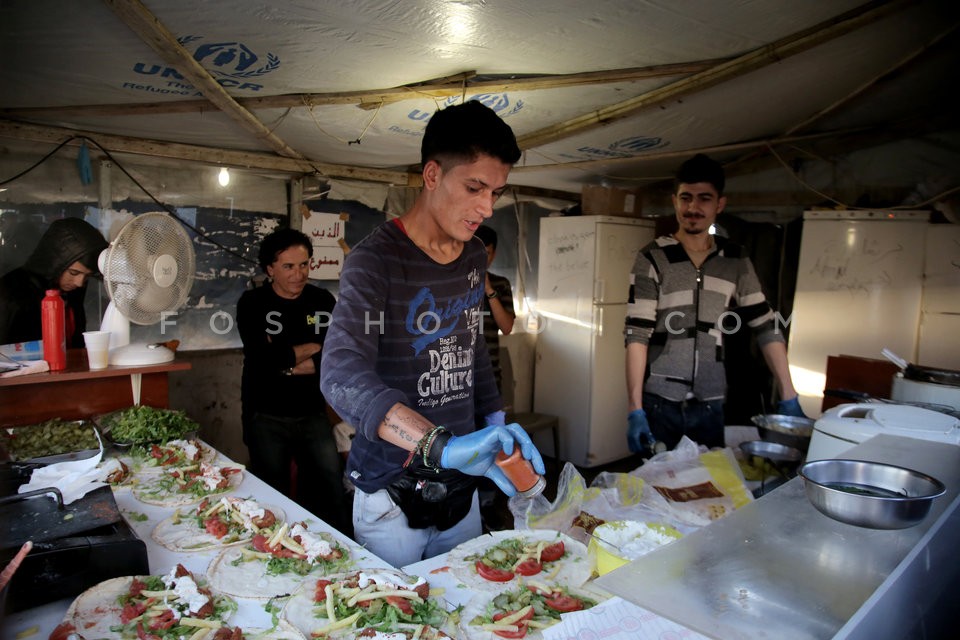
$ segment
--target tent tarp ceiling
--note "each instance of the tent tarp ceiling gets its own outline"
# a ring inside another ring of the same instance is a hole
[[[103,136],[106,149],[122,138],[126,152],[176,156],[181,150],[147,144],[156,141],[199,147],[193,159],[231,163],[224,150],[250,152],[245,165],[268,168],[270,158],[297,155],[324,168],[408,170],[418,162],[421,130],[434,110],[467,97],[490,104],[513,128],[526,152],[510,181],[531,188],[578,193],[584,183],[610,182],[638,186],[665,173],[682,153],[710,147],[727,162],[752,153],[749,143],[783,138],[833,141],[836,153],[848,153],[871,142],[861,135],[844,148],[836,139],[855,131],[884,133],[913,120],[927,127],[903,132],[905,137],[956,128],[949,101],[942,99],[960,60],[960,4],[946,0],[867,3],[851,0],[677,1],[599,0],[589,3],[560,0],[355,0],[347,2],[298,0],[144,0],[33,1],[0,3],[0,140],[16,138],[51,143],[75,130]],[[169,56],[176,47],[162,44],[162,28],[234,99],[238,112],[200,103],[210,94],[189,81],[189,67]],[[689,65],[684,73],[656,74],[657,65]],[[129,26],[131,14],[148,18],[139,33]],[[244,109],[261,126],[259,133],[238,115]],[[467,72],[477,75],[444,83],[433,81]],[[382,105],[360,91],[391,96]],[[161,27],[144,40],[152,16]],[[399,92],[387,90],[417,83],[431,84]],[[603,82],[589,74],[618,71]]]

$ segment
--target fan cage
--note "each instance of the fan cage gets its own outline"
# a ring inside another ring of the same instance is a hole
[[[158,212],[141,214],[125,224],[110,246],[103,273],[108,294],[119,311],[131,322],[142,325],[150,325],[159,322],[164,312],[174,312],[186,302],[193,282],[195,270],[195,255],[191,240],[181,223],[168,214]]]

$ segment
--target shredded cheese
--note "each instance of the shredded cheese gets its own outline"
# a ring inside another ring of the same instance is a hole
[[[273,546],[277,545],[280,539],[282,539],[288,529],[288,524],[284,523],[277,531],[267,542],[267,546]]]
[[[327,616],[331,623],[336,622],[337,618],[335,612],[334,597],[333,589],[331,584],[327,584],[324,589],[326,597],[326,604]]]
[[[515,612],[496,621],[500,624],[513,624],[519,621],[533,609],[532,605],[528,605]]]
[[[215,619],[204,619],[189,617],[182,617],[179,624],[183,626],[211,629],[216,629],[222,627],[222,621]]]
[[[362,612],[358,611],[350,616],[334,623],[312,631],[311,635],[315,637],[324,635],[335,630],[349,627],[359,618]]]
[[[352,599],[355,603],[393,596],[405,598],[419,602],[423,601],[416,592],[403,589],[380,591],[356,596]]]

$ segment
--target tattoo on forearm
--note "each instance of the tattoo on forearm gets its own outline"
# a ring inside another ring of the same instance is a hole
[[[384,423],[386,427],[404,441],[412,443],[416,443],[429,431],[415,419],[415,416],[405,417],[401,416],[397,410],[391,410],[386,415],[384,419]]]

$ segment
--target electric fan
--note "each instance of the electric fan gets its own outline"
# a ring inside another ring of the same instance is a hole
[[[124,225],[111,243],[99,256],[98,264],[111,301],[104,315],[100,330],[111,331],[109,361],[110,365],[144,365],[164,363],[174,359],[173,351],[161,345],[141,343],[130,345],[130,323],[149,325],[159,322],[165,312],[174,312],[185,303],[194,279],[195,267],[195,255],[191,241],[184,228],[175,218],[164,212],[152,212],[136,216]]]

